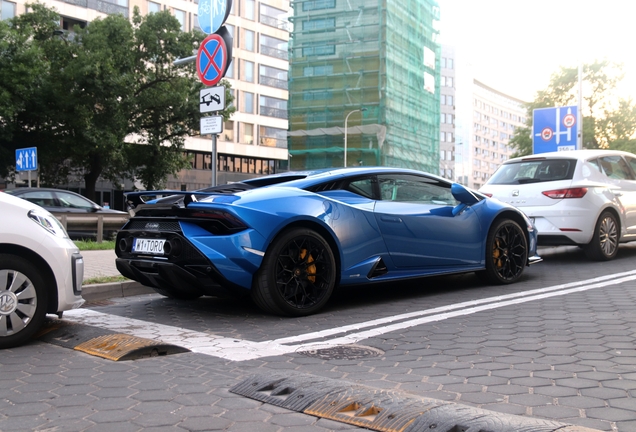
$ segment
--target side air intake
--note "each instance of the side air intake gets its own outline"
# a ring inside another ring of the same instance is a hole
[[[375,264],[371,270],[368,275],[369,280],[370,279],[381,276],[387,273],[388,271],[385,263],[381,257]]]

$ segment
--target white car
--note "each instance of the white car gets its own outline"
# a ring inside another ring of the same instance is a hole
[[[84,267],[83,259],[77,247],[69,238],[63,227],[53,215],[39,206],[22,199],[0,192],[0,349],[17,346],[29,340],[41,326],[47,313],[61,314],[65,310],[79,308],[84,302],[81,295]]]
[[[577,245],[582,247],[589,258],[595,260],[611,260],[617,255],[618,244],[636,240],[636,155],[627,152],[607,150],[579,150],[575,151],[545,153],[512,159],[503,164],[479,191],[485,194],[516,206],[534,221],[538,234],[538,245]]]

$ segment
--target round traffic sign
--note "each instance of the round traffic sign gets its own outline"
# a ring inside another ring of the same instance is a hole
[[[574,126],[576,122],[576,117],[572,114],[567,114],[563,119],[563,123],[566,128],[570,128]]]
[[[223,38],[216,34],[211,34],[204,39],[199,48],[196,61],[197,67],[197,73],[202,83],[208,86],[214,86],[221,80],[225,73],[227,67],[228,57],[226,44]]]
[[[199,0],[198,9],[198,17],[199,26],[204,33],[210,34],[214,33],[223,25],[230,13],[232,6],[232,0]]]
[[[552,129],[548,127],[545,127],[541,132],[541,137],[544,141],[548,141],[552,139],[554,133]]]

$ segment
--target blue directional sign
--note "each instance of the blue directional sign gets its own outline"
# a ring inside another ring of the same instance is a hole
[[[30,171],[38,169],[37,156],[37,147],[32,147],[28,148],[16,149],[16,171]]]
[[[232,5],[232,0],[199,0],[198,9],[198,18],[199,26],[204,33],[211,34],[216,32],[223,24],[229,15]]]
[[[577,145],[578,125],[577,120],[578,106],[566,106],[564,107],[558,107],[537,109],[533,110],[533,127],[532,131],[533,145],[533,154],[567,150],[577,150]]]

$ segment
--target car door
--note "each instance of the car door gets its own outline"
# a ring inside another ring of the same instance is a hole
[[[73,213],[91,213],[96,211],[97,209],[93,203],[89,200],[71,193],[57,191],[56,195],[61,208],[56,211],[59,211]]]
[[[478,265],[482,260],[484,235],[481,231],[479,220],[473,209],[469,207],[453,217],[452,211],[459,203],[451,194],[451,184],[431,177],[408,174],[387,174],[378,176],[381,199],[376,202],[375,215],[378,225],[395,266],[401,268],[431,268]]]
[[[618,197],[625,210],[626,220],[627,225],[626,228],[629,235],[636,235],[636,178],[634,174],[636,171],[636,158],[627,156],[623,158],[618,157],[617,164],[621,174],[618,180],[621,189]]]

